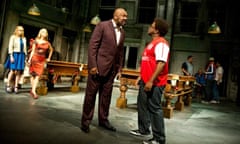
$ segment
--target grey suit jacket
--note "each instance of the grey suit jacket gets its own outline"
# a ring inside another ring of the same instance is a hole
[[[102,76],[106,76],[110,71],[111,70],[115,72],[119,72],[121,70],[123,63],[123,50],[125,35],[125,33],[123,29],[121,29],[121,35],[120,40],[118,46],[117,44],[115,31],[113,25],[112,20],[107,20],[109,21],[104,21],[99,23],[95,28],[91,37],[88,50],[88,66],[89,70],[94,67],[98,67],[99,75]]]

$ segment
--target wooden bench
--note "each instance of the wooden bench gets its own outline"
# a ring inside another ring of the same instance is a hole
[[[182,76],[174,74],[169,74],[168,77],[168,82],[165,89],[164,94],[164,100],[163,105],[164,117],[169,118],[171,118],[173,115],[173,109],[181,111],[184,110],[184,106],[190,106],[191,104],[192,99],[193,85],[195,81],[195,78],[191,76]],[[173,107],[172,103],[172,99],[174,98],[177,97],[177,101],[175,103]],[[173,82],[175,79],[176,85],[173,84]]]
[[[184,110],[184,106],[189,106],[191,105],[192,97],[193,85],[195,81],[195,78],[191,76],[183,76],[172,74],[168,74],[168,82],[164,91],[164,99],[162,103],[164,115],[164,117],[169,118],[173,117],[173,109],[181,111]],[[116,107],[121,108],[126,108],[127,106],[127,102],[126,93],[128,89],[129,86],[131,86],[135,85],[137,79],[140,73],[136,70],[127,69],[123,69],[122,72],[122,76],[120,79],[120,88],[119,86],[120,91],[120,95],[116,103]],[[172,86],[171,81],[176,78],[176,86]],[[177,100],[173,106],[172,103],[173,98],[177,98]]]

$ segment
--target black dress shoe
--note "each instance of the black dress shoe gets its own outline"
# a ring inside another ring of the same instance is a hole
[[[112,126],[109,122],[104,122],[106,123],[99,123],[99,127],[100,126],[108,130],[113,131],[115,132],[116,130],[116,128]]]
[[[89,133],[90,131],[90,130],[89,126],[83,126],[82,124],[81,129],[82,131],[86,133]]]

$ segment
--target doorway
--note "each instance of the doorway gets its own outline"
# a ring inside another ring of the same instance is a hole
[[[39,27],[32,26],[27,24],[22,23],[18,24],[24,27],[24,34],[27,40],[27,46],[29,47],[30,38],[31,39],[33,38],[34,39],[36,38],[38,33],[41,28]],[[48,40],[51,44],[53,42],[54,38],[55,32],[48,29],[48,36],[49,34],[48,39]]]
[[[133,47],[127,46],[125,47],[124,48],[124,68],[132,69],[136,69],[137,59],[138,49],[137,47]]]
[[[214,40],[211,44],[211,56],[215,58],[215,62],[218,61],[222,66],[224,71],[223,76],[223,81],[221,85],[220,84],[219,93],[220,97],[227,97],[227,83],[229,72],[230,67],[231,49],[231,44],[228,42],[218,42],[220,41],[214,42]]]

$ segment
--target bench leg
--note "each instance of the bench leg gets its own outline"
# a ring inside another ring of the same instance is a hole
[[[173,115],[173,107],[171,105],[171,98],[167,96],[165,96],[165,103],[164,103],[162,108],[163,110],[163,114],[165,118],[169,118],[170,119]]]
[[[191,104],[192,98],[192,94],[190,93],[188,94],[186,94],[186,98],[184,102],[186,106],[190,106]]]
[[[44,79],[40,80],[39,81],[39,85],[36,90],[37,94],[40,95],[47,95],[48,91],[48,87],[46,85],[46,80],[42,80]]]
[[[181,96],[178,96],[178,99],[176,103],[175,104],[175,109],[181,111],[184,109],[183,95],[179,95]]]
[[[168,107],[163,107],[163,113],[164,117],[169,119],[172,118],[173,114],[173,108],[172,107],[166,108]]]

